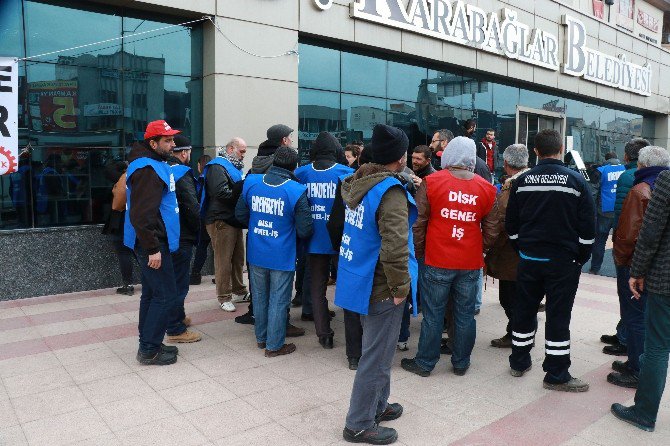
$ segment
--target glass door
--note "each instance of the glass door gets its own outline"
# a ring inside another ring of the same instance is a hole
[[[535,137],[540,130],[549,129],[557,130],[564,138],[565,120],[565,115],[560,113],[545,111],[546,110],[531,109],[518,106],[516,119],[517,125],[517,134],[516,143],[526,145],[529,152],[529,166],[534,166],[537,162],[537,157],[534,151],[534,143]]]

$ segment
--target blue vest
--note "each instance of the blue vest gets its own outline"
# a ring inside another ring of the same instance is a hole
[[[202,178],[201,205],[201,216],[205,216],[208,206],[208,199],[206,189],[206,181],[208,170],[211,165],[218,165],[224,168],[234,183],[236,183],[242,180],[242,172],[238,169],[228,160],[222,157],[215,157],[203,168]]]
[[[289,179],[278,185],[269,185],[264,182],[265,175],[253,174],[246,177],[241,196],[245,201],[250,213],[247,246],[247,257],[249,264],[273,270],[288,271],[295,271],[296,255],[295,206],[300,198],[305,192],[305,187],[297,182]]]
[[[306,185],[307,189],[307,195],[314,224],[314,232],[308,243],[307,252],[311,254],[333,254],[337,253],[333,249],[327,229],[326,224],[329,219],[335,197],[336,188],[340,177],[350,175],[354,170],[336,162],[332,167],[324,170],[316,170],[312,163],[299,168],[295,171],[295,175],[302,184]]]
[[[173,171],[167,163],[154,160],[146,157],[142,157],[137,159],[130,163],[126,172],[127,201],[126,208],[129,211],[131,204],[131,177],[136,170],[150,166],[165,184],[159,209],[161,216],[166,228],[169,250],[173,252],[179,249],[180,226],[179,219],[179,210],[176,197],[175,188],[175,181]],[[136,232],[130,221],[130,212],[125,213],[124,235],[124,245],[133,250],[136,242]]]
[[[615,204],[616,198],[617,181],[621,175],[625,170],[625,166],[621,164],[617,165],[609,165],[609,164],[598,168],[601,174],[601,185],[600,189],[601,209],[602,213],[609,212],[613,212]]]
[[[190,174],[194,181],[196,181],[194,176],[193,171],[190,166],[180,164],[176,164],[171,166],[170,166],[172,170],[174,177],[174,179],[175,183],[179,181],[182,177],[188,173],[190,173]]]
[[[360,204],[355,209],[345,208],[345,221],[338,265],[338,282],[340,286],[336,287],[335,298],[335,304],[345,309],[364,315],[368,314],[369,302],[372,291],[374,273],[381,247],[381,239],[376,220],[377,210],[383,196],[390,188],[401,184],[396,178],[387,178],[372,188],[365,196]],[[418,264],[415,257],[413,240],[412,227],[418,213],[414,199],[407,192],[407,198],[410,204],[409,211],[408,227],[409,243],[409,270],[411,278],[411,286],[413,314],[417,315],[416,293],[418,281]]]

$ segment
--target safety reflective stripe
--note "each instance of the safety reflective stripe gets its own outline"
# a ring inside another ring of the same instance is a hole
[[[570,349],[563,350],[545,349],[547,355],[556,355],[558,356],[563,355],[567,355],[570,353]]]
[[[587,240],[580,238],[579,239],[579,243],[584,244],[594,244],[595,240],[596,239]]]
[[[528,333],[518,333],[513,331],[512,334],[513,337],[515,337],[523,339],[532,337],[535,335],[536,331],[535,331]]]
[[[570,345],[570,341],[562,341],[558,342],[550,341],[546,340],[545,342],[547,346],[554,347],[563,347],[568,346]]]
[[[523,186],[518,188],[516,192],[562,192],[572,194],[578,197],[582,196],[580,192],[573,188],[562,186],[552,186],[546,185],[548,186]]]
[[[509,239],[514,240],[518,239],[519,235],[517,234],[513,234],[515,235],[509,235]]]
[[[534,343],[534,340],[532,339],[525,341],[517,341],[513,339],[512,341],[513,345],[518,346],[525,346],[530,345]]]

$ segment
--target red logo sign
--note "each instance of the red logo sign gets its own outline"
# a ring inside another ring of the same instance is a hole
[[[604,17],[604,2],[601,0],[592,0],[593,8],[593,14],[596,18],[601,19],[605,18]]]
[[[647,29],[655,33],[659,31],[659,20],[646,12],[638,8],[637,15],[637,23]]]

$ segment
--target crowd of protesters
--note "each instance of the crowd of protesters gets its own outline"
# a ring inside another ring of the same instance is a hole
[[[493,128],[479,141],[475,141],[476,120],[466,120],[460,137],[445,129],[434,132],[430,144],[411,147],[403,129],[377,124],[367,145],[356,141],[344,147],[331,133],[321,132],[311,145],[308,164],[298,167],[299,155],[291,146],[293,129],[280,123],[269,128],[247,173],[243,171],[247,143],[236,136],[213,159],[205,155],[197,161],[197,173],[191,169],[191,143],[163,120],[149,123],[142,141],[136,142],[114,190],[114,218],[109,225],[122,266],[124,285],[117,292],[132,295],[132,253],[140,264],[142,276],[137,361],[147,365],[170,365],[178,360],[178,347],[168,344],[197,342],[201,339],[183,308],[191,284],[199,284],[209,244],[213,249],[217,307],[226,312],[237,312],[236,304],[248,304],[248,311],[235,322],[253,324],[257,347],[267,357],[292,354],[297,348],[285,338],[305,335],[305,330],[290,324],[290,306],[301,306],[301,320],[313,321],[317,341],[325,350],[334,348],[333,312],[326,297],[327,285],[336,279],[334,305],[343,309],[348,368],[356,371],[343,437],[348,442],[390,444],[398,439],[397,430],[379,424],[400,418],[404,407],[389,401],[391,367],[395,350],[408,351],[410,315],[422,314],[417,354],[400,362],[403,369],[427,378],[445,353],[449,355],[454,376],[467,374],[477,333],[475,316],[480,312],[484,274],[498,279],[499,301],[508,320],[502,338],[490,340],[493,347],[510,348],[509,374],[520,379],[532,366],[530,351],[535,345],[538,326],[537,312],[546,309],[543,388],[556,391],[585,392],[590,384],[570,374],[570,319],[583,266],[591,259],[590,272],[599,275],[611,230],[621,318],[615,335],[602,335],[606,354],[627,355],[627,361],[614,361],[606,381],[619,386],[637,388],[634,406],[612,405],[614,415],[644,430],[653,431],[666,378],[670,341],[670,153],[637,137],[626,145],[623,165],[614,152],[588,172],[569,168],[564,162],[563,136],[554,130],[540,130],[533,141],[537,164],[529,166],[529,150],[521,143],[498,149]],[[498,180],[493,177],[501,167],[505,175]]]

